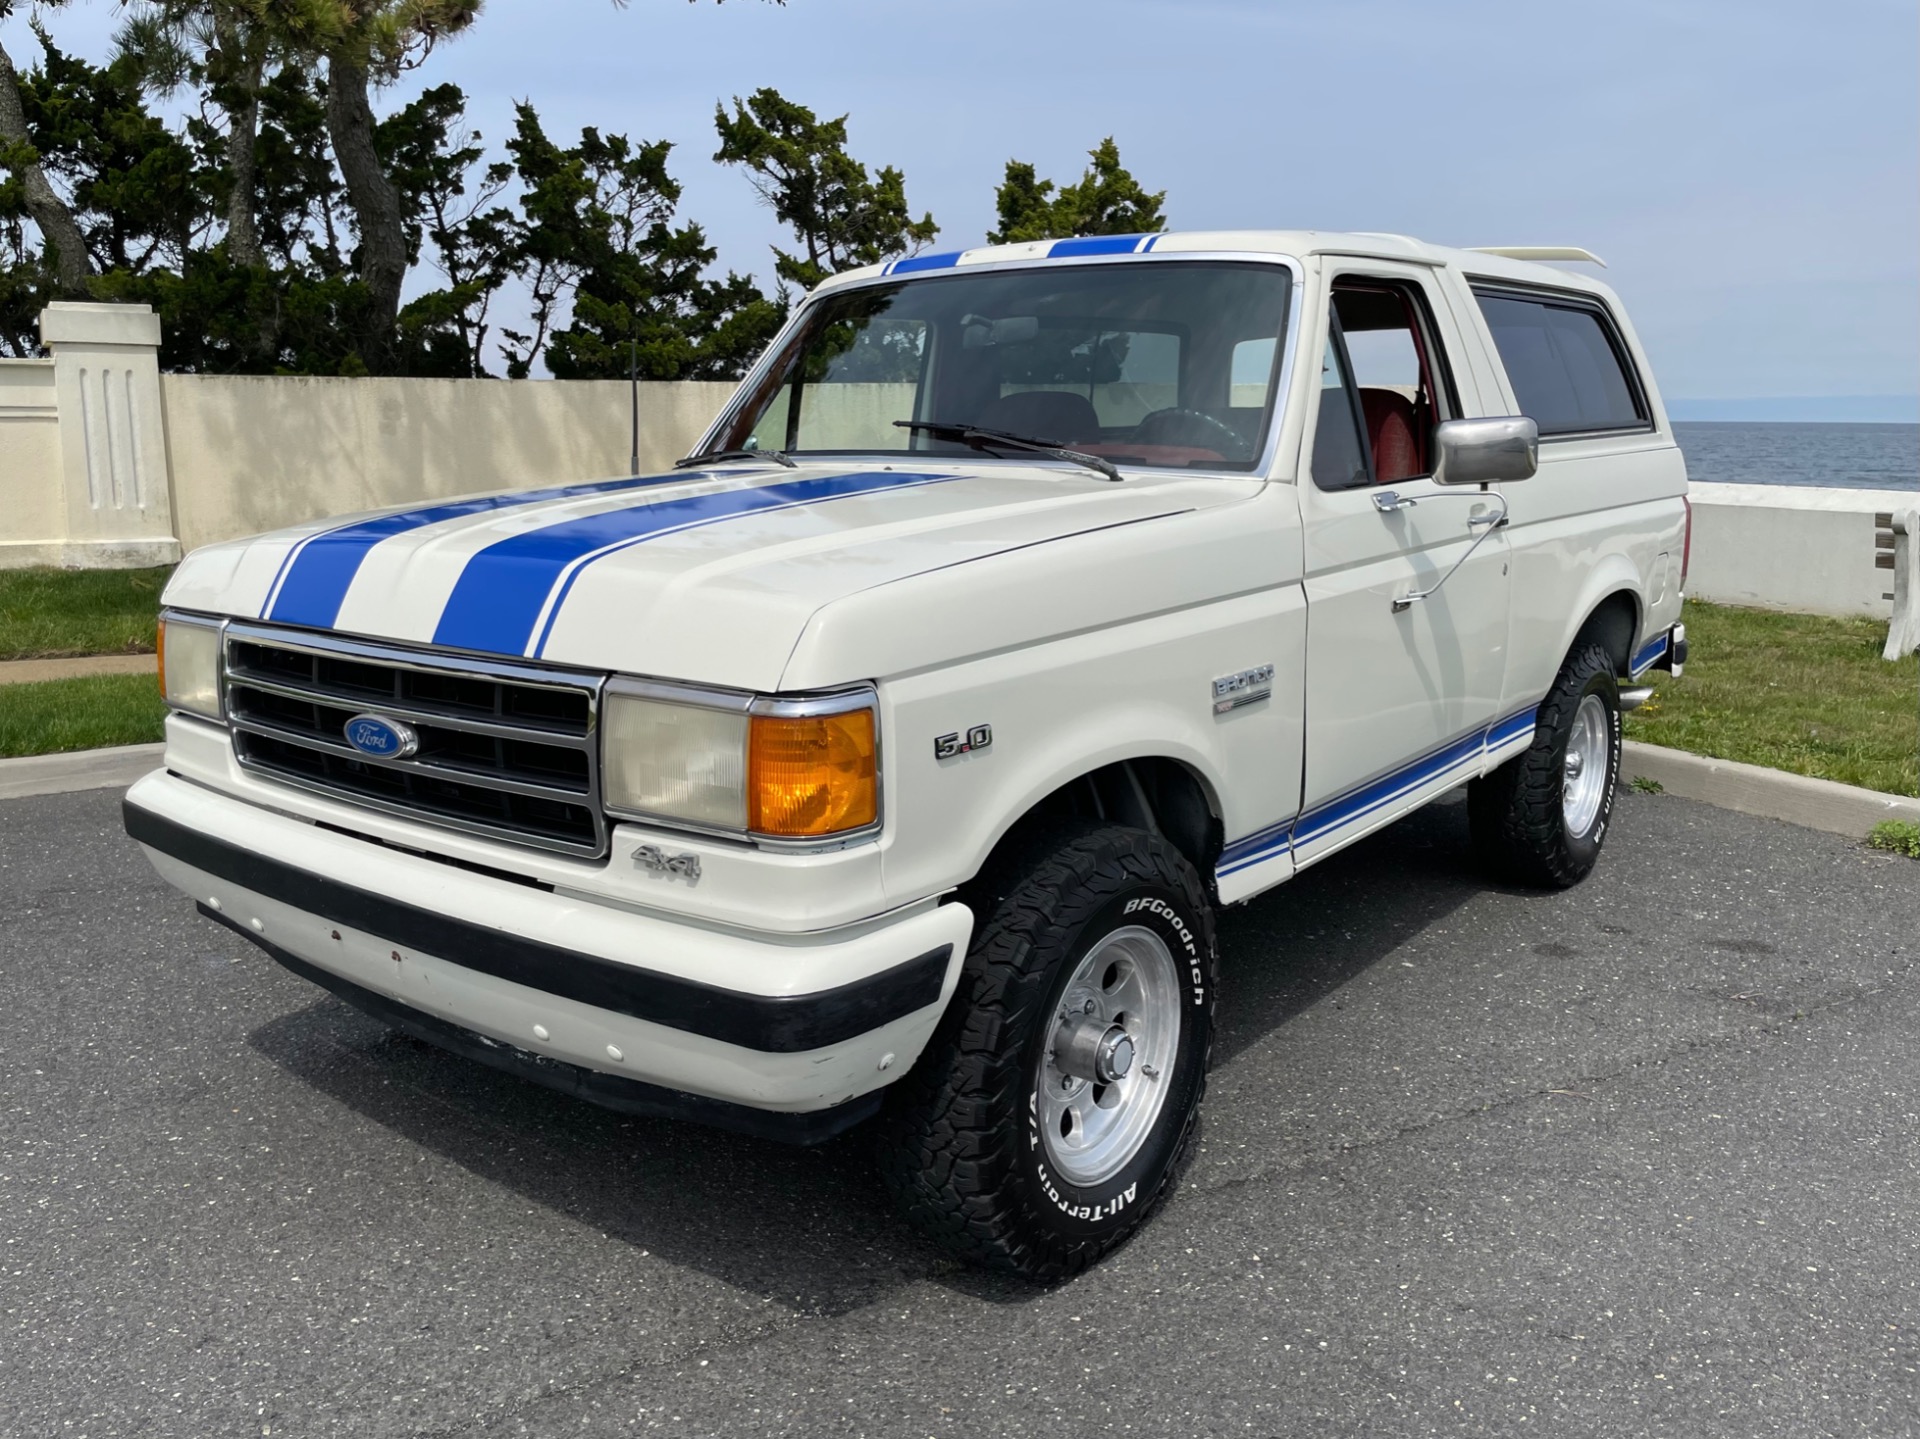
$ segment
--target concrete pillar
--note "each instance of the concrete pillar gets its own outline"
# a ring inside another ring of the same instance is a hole
[[[157,315],[146,305],[53,302],[40,314],[41,339],[52,355],[60,437],[63,530],[53,562],[67,568],[123,568],[176,562],[182,553],[175,531],[157,361],[160,328]]]
[[[1920,509],[1910,509],[1876,517],[1885,520],[1892,539],[1891,552],[1881,551],[1892,562],[1884,567],[1893,570],[1893,589],[1890,595],[1893,611],[1883,657],[1890,661],[1897,660],[1920,649]]]

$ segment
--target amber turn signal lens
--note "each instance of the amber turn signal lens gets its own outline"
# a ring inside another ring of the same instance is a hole
[[[868,826],[878,818],[876,747],[873,710],[862,708],[841,713],[813,716],[754,715],[751,721],[748,774],[748,827],[751,832],[778,837],[823,837]]]
[[[159,691],[163,700],[167,697],[166,674],[166,621],[164,615],[157,621],[156,632],[156,666]]]

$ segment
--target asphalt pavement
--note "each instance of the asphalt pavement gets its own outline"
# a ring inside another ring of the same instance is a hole
[[[1469,866],[1459,805],[1431,808],[1223,918],[1222,1031],[1200,1152],[1176,1197],[1132,1244],[1077,1281],[1043,1290],[957,1268],[907,1232],[888,1209],[859,1132],[810,1151],[610,1114],[391,1034],[198,917],[121,834],[117,790],[0,802],[0,1433],[11,1436],[786,1435],[1200,1435],[1904,1436],[1920,1429],[1920,866],[1839,838],[1658,796],[1624,795],[1600,870],[1573,892],[1547,896],[1489,887]]]

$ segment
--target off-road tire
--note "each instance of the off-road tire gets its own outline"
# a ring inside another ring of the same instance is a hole
[[[1039,838],[968,890],[976,927],[954,997],[914,1070],[890,1089],[879,1126],[881,1172],[910,1223],[969,1263],[1049,1282],[1081,1271],[1130,1237],[1173,1187],[1192,1143],[1210,1055],[1215,1001],[1216,952],[1212,911],[1194,867],[1170,844],[1139,829],[1087,823]],[[1055,1008],[1080,959],[1113,930],[1146,926],[1166,940],[1180,976],[1180,1041],[1158,1116],[1131,1160],[1112,1178],[1082,1191],[1049,1171],[1037,1128],[1037,1066],[1056,1029]]]
[[[1582,645],[1568,657],[1539,709],[1532,743],[1526,751],[1469,785],[1469,817],[1473,844],[1482,863],[1497,880],[1532,887],[1559,889],[1577,884],[1593,869],[1605,840],[1618,783],[1621,754],[1621,721],[1614,659],[1602,645]],[[1606,712],[1609,738],[1606,776],[1596,816],[1583,834],[1572,833],[1566,821],[1563,802],[1564,766],[1575,713],[1587,695],[1599,695]]]

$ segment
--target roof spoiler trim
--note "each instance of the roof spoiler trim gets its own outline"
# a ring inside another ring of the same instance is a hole
[[[1590,262],[1606,269],[1606,262],[1586,248],[1568,246],[1482,246],[1466,248],[1473,252],[1490,254],[1523,261],[1575,261]]]

